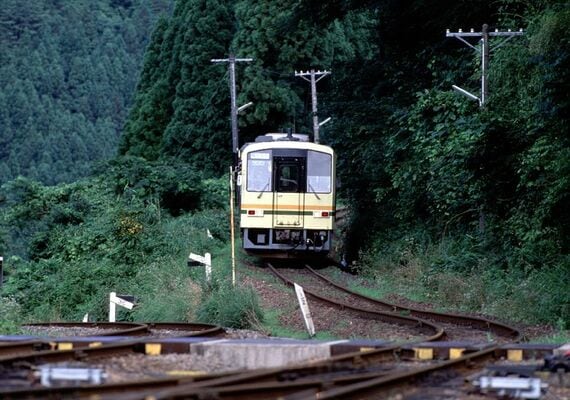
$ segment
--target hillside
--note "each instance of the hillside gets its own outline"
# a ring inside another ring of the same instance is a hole
[[[529,322],[547,322],[563,328],[570,324],[570,213],[569,78],[569,36],[570,10],[566,1],[502,1],[477,4],[467,1],[384,1],[280,2],[177,0],[171,14],[157,22],[145,54],[143,67],[120,140],[117,134],[126,115],[126,96],[105,111],[90,103],[72,102],[83,111],[69,113],[71,123],[93,112],[95,124],[105,123],[100,135],[76,136],[103,144],[99,155],[110,158],[118,145],[118,157],[101,165],[89,178],[49,188],[24,177],[4,184],[1,195],[0,251],[7,261],[7,287],[2,296],[26,310],[26,318],[49,315],[73,320],[89,309],[104,315],[104,291],[111,287],[129,289],[142,296],[162,298],[145,317],[159,316],[168,306],[165,287],[180,296],[181,313],[164,313],[187,319],[191,300],[185,291],[193,279],[181,268],[189,251],[213,251],[227,263],[227,193],[225,173],[231,161],[227,69],[209,61],[230,54],[255,59],[252,63],[237,66],[239,103],[254,102],[240,117],[241,143],[265,132],[293,126],[296,131],[310,131],[310,91],[306,82],[294,76],[294,70],[325,69],[333,73],[318,83],[320,118],[333,117],[333,122],[324,126],[321,138],[338,152],[339,203],[350,204],[352,218],[346,254],[362,277],[404,284],[471,312],[503,313],[507,303],[511,319]],[[451,90],[452,83],[479,95],[481,55],[461,42],[445,36],[446,29],[481,29],[483,22],[500,31],[524,29],[524,34],[504,43],[493,38],[488,77],[489,97],[484,106]],[[57,142],[39,142],[46,153],[73,157],[62,161],[62,170],[84,174],[84,161],[73,158],[90,144],[51,149],[47,144],[74,142],[58,138]],[[102,65],[106,82],[124,97],[135,84],[135,76],[122,69],[124,81],[112,83],[116,70]],[[50,81],[43,75],[13,87],[19,91],[47,85]],[[134,2],[114,2],[96,7],[135,11]],[[5,99],[1,111],[13,119],[20,109]],[[117,99],[91,88],[82,99]],[[58,89],[58,105],[81,84]],[[228,290],[221,283],[205,293],[222,297]],[[216,228],[216,243],[205,240],[203,230]],[[57,113],[46,112],[43,125],[64,132],[48,121]],[[10,139],[0,151],[28,142]],[[34,22],[27,20],[17,24],[34,30]],[[84,90],[101,81],[88,78]],[[124,41],[121,30],[109,40]],[[112,59],[115,63],[127,60],[121,55]],[[34,127],[29,137],[44,132]],[[18,162],[10,161],[7,168],[18,168]],[[62,295],[71,287],[73,297]]]
[[[62,2],[57,0],[44,1],[36,0],[24,2],[9,0],[1,2],[0,16],[0,184],[22,175],[51,185],[71,181],[87,175],[95,162],[113,158],[138,79],[144,52],[155,22],[159,16],[169,13],[170,2],[166,0],[123,0]]]

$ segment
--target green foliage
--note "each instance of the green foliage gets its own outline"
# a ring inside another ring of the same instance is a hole
[[[231,37],[232,20],[228,1],[193,1],[177,2],[172,18],[161,20],[153,36],[146,58],[133,109],[127,122],[120,149],[120,153],[143,157],[147,159],[172,158],[190,163],[208,173],[221,173],[230,162],[231,151],[229,129],[227,122],[227,84],[219,67],[211,63],[209,59],[222,57],[227,51]]]
[[[201,177],[193,167],[179,163],[174,164],[168,161],[150,162],[142,158],[126,156],[117,158],[109,162],[102,172],[108,175],[111,181],[115,183],[114,189],[117,194],[135,201],[141,201],[148,204],[154,204],[157,210],[164,207],[173,215],[177,215],[182,211],[187,211],[197,208],[200,202],[200,197],[203,192]]]
[[[0,314],[2,317],[0,320],[0,334],[4,335],[17,334],[20,332],[20,326],[22,322],[22,312],[21,308],[17,302],[13,298],[7,297],[0,297]]]
[[[142,321],[183,322],[196,320],[196,310],[201,298],[201,287],[188,277],[188,271],[183,259],[177,259],[171,256],[163,256],[141,266],[138,270],[132,284],[125,288],[127,293],[138,293],[137,306],[132,313],[132,319]]]
[[[161,21],[155,31],[145,59],[145,64],[136,95],[135,104],[128,119],[120,148],[121,154],[139,156],[149,160],[172,159],[182,160],[203,170],[207,176],[219,176],[230,163],[231,149],[228,119],[229,106],[227,84],[226,64],[211,64],[211,58],[225,58],[230,51],[237,56],[252,57],[254,62],[236,66],[238,73],[239,104],[254,101],[255,105],[240,117],[242,137],[240,145],[260,134],[299,122],[299,131],[310,124],[302,97],[308,95],[307,87],[294,78],[292,71],[310,66],[328,67],[360,58],[370,58],[375,47],[370,39],[377,22],[369,10],[353,10],[326,23],[322,36],[317,25],[300,12],[304,4],[283,4],[274,1],[261,4],[247,0],[233,4],[226,1],[209,1],[193,0],[177,2],[172,17]]]
[[[0,9],[0,51],[2,58],[0,73],[0,182],[5,182],[21,175],[50,184],[72,181],[89,173],[92,163],[113,157],[137,81],[144,49],[154,22],[161,13],[168,12],[169,2],[164,0],[131,2],[120,5],[116,2],[45,2],[33,0],[25,4],[14,0],[5,0]]]
[[[263,319],[263,314],[258,302],[255,292],[249,287],[232,286],[226,282],[216,282],[204,294],[206,298],[199,308],[197,316],[199,320],[210,323],[215,323],[223,326],[241,329],[251,328],[257,326]]]
[[[319,83],[319,116],[334,116],[333,124],[323,126],[322,140],[337,149],[342,198],[353,208],[353,223],[349,233],[348,258],[362,257],[361,270],[369,275],[394,270],[431,290],[425,294],[462,307],[502,313],[501,299],[508,299],[516,316],[567,322],[567,287],[555,282],[564,281],[570,246],[570,151],[568,131],[570,53],[568,49],[570,13],[564,0],[478,2],[445,0],[436,7],[427,2],[415,2],[412,8],[400,1],[360,2],[336,0],[323,4],[309,1],[283,2],[177,0],[172,15],[161,19],[154,30],[120,145],[121,157],[99,167],[96,178],[48,188],[26,178],[10,179],[22,173],[51,184],[84,175],[96,159],[108,158],[115,150],[137,76],[139,58],[150,24],[165,7],[161,1],[145,2],[117,1],[56,6],[32,1],[25,10],[15,0],[9,0],[0,11],[0,113],[1,251],[21,258],[8,257],[9,292],[22,307],[35,315],[77,317],[88,309],[102,315],[104,308],[102,293],[110,287],[162,298],[160,286],[168,287],[178,301],[171,314],[163,301],[154,304],[145,296],[145,317],[189,315],[193,297],[184,295],[185,277],[174,282],[151,279],[165,263],[174,276],[184,274],[173,266],[183,264],[191,242],[193,251],[210,251],[227,241],[228,192],[225,175],[231,158],[226,65],[212,64],[209,59],[233,55],[254,58],[253,63],[238,63],[238,105],[251,101],[256,105],[240,116],[241,142],[291,124],[300,132],[311,126],[309,86],[293,75],[294,70],[329,69],[334,73]],[[479,86],[479,60],[461,42],[441,36],[448,26],[479,26],[482,20],[499,28],[525,28],[525,35],[493,48],[489,72],[490,96],[485,108],[450,91],[451,83],[473,90]],[[208,318],[221,318],[222,297],[230,288],[206,289]],[[239,310],[249,308],[246,294]],[[522,292],[534,290],[526,301]],[[464,277],[478,282],[470,287]],[[542,309],[530,310],[531,301]]]
[[[566,278],[569,266],[567,258],[553,268],[539,270],[507,269],[501,266],[501,255],[490,253],[479,239],[467,236],[460,238],[449,239],[443,244],[434,244],[425,241],[425,233],[418,232],[398,241],[392,241],[389,246],[376,245],[362,254],[360,269],[371,277],[375,277],[382,288],[413,299],[417,301],[427,301],[450,310],[459,310],[467,312],[480,312],[526,323],[556,323],[561,330],[568,329],[570,322],[570,284]]]
[[[477,209],[480,202],[480,185],[476,180],[476,167],[472,164],[485,128],[472,116],[473,110],[463,99],[459,99],[452,93],[435,90],[427,91],[419,94],[416,102],[406,115],[400,116],[397,122],[401,127],[398,135],[388,138],[386,157],[389,163],[386,169],[391,179],[391,188],[396,194],[400,212],[397,216],[407,221],[415,215],[429,215],[440,226],[461,214]],[[387,194],[386,189],[377,190],[379,203]]]
[[[186,258],[191,250],[195,252],[211,251],[227,240],[227,194],[222,189],[224,180],[204,180],[191,168],[180,165],[176,169],[164,163],[151,163],[137,158],[122,158],[100,168],[101,175],[71,184],[49,187],[21,178],[1,186],[4,199],[1,228],[7,232],[7,254],[19,254],[23,257],[6,257],[6,284],[1,294],[13,298],[25,311],[28,318],[78,320],[87,312],[96,320],[106,318],[108,292],[130,293],[140,298],[144,307],[124,318],[142,318],[188,320],[194,316],[196,297],[189,290],[192,286],[186,267]],[[203,200],[204,187],[215,188]],[[207,228],[216,238],[208,239]]]

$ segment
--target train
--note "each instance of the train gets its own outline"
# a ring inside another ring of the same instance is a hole
[[[237,186],[239,194],[240,226],[243,249],[248,253],[263,257],[280,258],[307,256],[326,257],[332,248],[334,223],[336,209],[335,205],[336,173],[335,169],[336,155],[331,147],[311,142],[308,134],[288,133],[270,133],[257,137],[254,142],[243,144],[238,155],[239,163],[237,177]]]

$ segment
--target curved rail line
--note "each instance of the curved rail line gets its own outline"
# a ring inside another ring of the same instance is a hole
[[[23,326],[36,327],[55,327],[70,328],[74,327],[94,329],[109,330],[109,332],[99,332],[97,336],[132,336],[149,334],[148,324],[140,323],[116,322],[112,323],[103,322],[97,323],[56,322],[47,322],[45,323],[30,323]],[[41,351],[48,351],[52,348],[51,344],[48,340],[40,339],[33,339],[24,341],[0,343],[0,360],[9,355],[16,357],[20,357],[25,354],[34,353]]]
[[[40,340],[9,343],[0,343],[0,365],[11,365],[20,361],[34,363],[79,360],[83,360],[90,357],[108,357],[127,354],[144,352],[144,339],[123,340],[117,343],[102,344],[96,347],[85,347],[67,350],[51,350],[50,340]],[[48,323],[27,324],[28,326],[47,327],[74,327],[112,329],[118,327],[128,328],[121,330],[116,330],[110,333],[99,334],[95,336],[114,336],[118,332],[120,337],[134,333],[139,335],[149,333],[153,329],[172,330],[184,331],[183,335],[176,335],[171,337],[200,337],[221,335],[226,332],[221,326],[198,323],[94,323],[84,323],[64,322],[58,323],[50,322]],[[23,351],[25,354],[17,354]]]
[[[163,330],[182,331],[187,333],[175,337],[183,337],[206,336],[219,335],[225,332],[222,327],[215,325],[200,323],[167,323],[151,322],[147,323],[111,322],[86,323],[78,322],[46,322],[44,323],[35,323],[27,324],[24,326],[39,327],[44,327],[48,328],[53,327],[71,328],[75,327],[80,328],[90,328],[106,330],[110,330],[110,332],[99,333],[95,336],[133,336],[148,335],[154,330]]]
[[[390,312],[367,310],[345,303],[322,296],[309,290],[305,289],[304,292],[315,299],[339,309],[347,309],[365,317],[383,321],[392,324],[407,326],[423,331],[429,331],[431,335],[422,339],[421,341],[433,341],[440,340],[444,335],[444,330],[439,326],[426,320],[412,316],[405,316]],[[275,275],[288,285],[293,286],[293,282],[277,271],[278,270],[269,263],[266,265]]]
[[[70,322],[46,322],[42,323],[33,323],[25,324],[24,326],[43,328],[81,328],[94,329],[109,330],[109,332],[98,333],[97,336],[134,336],[145,335],[149,333],[149,326],[144,323],[116,322],[100,322],[96,323]]]
[[[328,284],[342,291],[375,304],[383,308],[390,309],[394,312],[405,312],[420,318],[470,327],[486,331],[490,331],[500,336],[506,337],[515,341],[520,341],[522,337],[521,332],[517,329],[508,325],[485,318],[481,317],[463,315],[451,313],[445,313],[418,309],[387,302],[355,292],[335,282],[316,271],[308,265],[305,265],[305,269]]]

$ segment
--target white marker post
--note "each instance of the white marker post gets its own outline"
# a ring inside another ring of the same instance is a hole
[[[305,324],[310,336],[315,336],[315,330],[311,314],[310,313],[308,303],[302,287],[296,283],[294,283],[295,290],[305,322]]]
[[[204,256],[202,256],[192,253],[190,253],[188,261],[188,266],[191,267],[205,265],[206,279],[209,282],[211,278],[211,254],[206,252]]]
[[[0,256],[0,289],[3,285],[3,256]]]
[[[109,310],[109,322],[116,322],[116,306],[118,305],[125,308],[129,310],[133,309],[135,305],[133,296],[125,295],[117,295],[116,292],[111,292],[109,299],[110,303]]]

